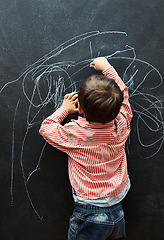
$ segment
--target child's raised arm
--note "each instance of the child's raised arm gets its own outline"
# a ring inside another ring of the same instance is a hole
[[[113,68],[105,57],[98,57],[90,64],[95,70],[102,71],[102,72],[106,77],[114,80],[118,85],[121,91],[123,92],[124,98],[120,111],[126,118],[128,122],[129,125],[132,117],[132,113],[129,102],[129,98],[128,89],[127,87],[121,79],[118,74],[114,68],[114,66]]]

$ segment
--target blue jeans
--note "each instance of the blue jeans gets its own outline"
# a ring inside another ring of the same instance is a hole
[[[73,214],[70,219],[70,224],[68,232],[68,240],[125,240],[126,236],[125,229],[125,222],[123,209],[121,203],[115,205],[110,207],[100,207],[86,204],[76,203],[75,204],[74,210]]]

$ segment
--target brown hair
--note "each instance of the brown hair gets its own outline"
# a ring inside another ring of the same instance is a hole
[[[117,115],[119,111],[122,104],[123,98],[123,94],[116,82],[112,79],[110,79],[104,76],[98,75],[92,75],[84,81],[80,87],[79,91],[78,96],[79,103],[85,115],[87,121],[92,122],[96,122],[104,124],[109,122],[113,120]]]

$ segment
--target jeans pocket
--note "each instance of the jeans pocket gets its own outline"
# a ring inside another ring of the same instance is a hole
[[[87,221],[89,221],[93,223],[99,224],[112,225],[113,225],[110,215],[106,213],[98,213],[96,214],[91,214],[87,219]]]

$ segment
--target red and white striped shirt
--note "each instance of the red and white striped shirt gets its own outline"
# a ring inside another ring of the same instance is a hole
[[[56,111],[53,114],[43,121],[39,132],[49,144],[68,154],[68,167],[70,182],[77,195],[84,198],[93,199],[112,197],[118,195],[124,188],[128,182],[127,161],[125,151],[125,143],[130,132],[130,123],[132,116],[130,105],[128,99],[128,89],[122,81],[113,67],[111,66],[102,72],[107,77],[115,80],[115,81],[123,92],[124,98],[120,111],[116,118],[112,121],[106,124],[96,123],[89,123],[85,118],[79,117],[78,120],[73,120],[62,127],[61,122],[67,117],[68,113],[62,108],[60,108]]]

